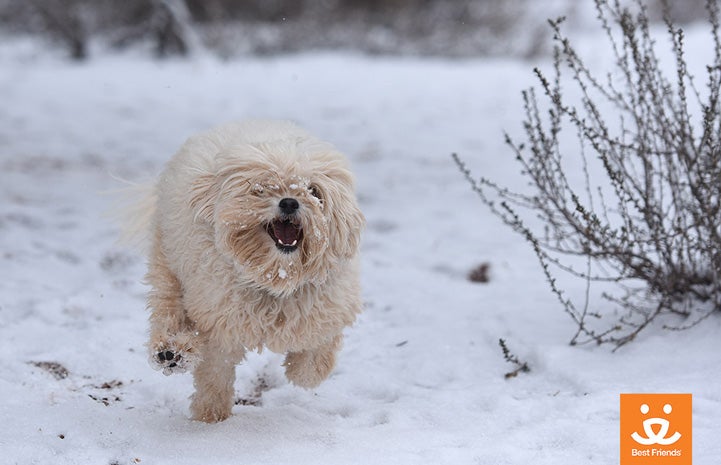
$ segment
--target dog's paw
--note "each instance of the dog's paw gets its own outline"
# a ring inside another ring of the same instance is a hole
[[[151,363],[155,369],[162,370],[163,374],[168,375],[178,373],[183,373],[187,371],[189,367],[188,366],[187,359],[181,351],[177,353],[170,350],[161,350],[151,356]]]
[[[193,369],[200,360],[200,358],[190,341],[190,336],[178,336],[173,338],[168,341],[159,343],[151,346],[150,355],[150,364],[154,369],[162,371],[163,374],[168,375],[186,372]]]
[[[285,368],[285,375],[294,385],[308,389],[316,387],[329,376],[335,364],[335,353],[331,351],[324,352],[305,351],[301,352],[292,352],[287,354],[284,364]]]
[[[171,350],[166,347],[162,347],[150,354],[150,363],[153,368],[161,371],[165,375],[184,373],[193,368],[197,364],[198,358],[194,353],[179,349],[175,349]]]
[[[232,403],[219,403],[217,397],[209,400],[198,400],[197,393],[193,398],[190,409],[192,414],[191,418],[197,421],[201,421],[207,423],[215,423],[223,421],[230,417],[232,413]]]

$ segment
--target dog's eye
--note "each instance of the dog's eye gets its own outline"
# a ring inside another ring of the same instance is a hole
[[[322,198],[320,192],[316,186],[311,185],[309,188],[309,192],[315,197],[320,200],[322,200]]]

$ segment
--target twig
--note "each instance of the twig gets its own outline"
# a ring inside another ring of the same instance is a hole
[[[515,377],[521,372],[526,373],[530,372],[530,368],[526,362],[521,362],[518,357],[511,353],[506,344],[506,341],[500,337],[499,344],[503,353],[504,359],[508,362],[512,364],[517,368],[509,372],[505,373],[504,377],[507,379]]]

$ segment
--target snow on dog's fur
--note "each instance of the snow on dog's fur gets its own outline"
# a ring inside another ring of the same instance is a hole
[[[149,349],[152,364],[167,374],[193,370],[196,391],[191,402],[192,418],[208,422],[222,421],[230,415],[234,397],[235,365],[243,360],[246,351],[266,348],[285,355],[285,376],[296,385],[308,388],[315,387],[330,374],[342,341],[342,330],[353,322],[361,308],[357,262],[357,252],[364,219],[355,199],[352,174],[342,153],[289,122],[249,121],[228,125],[191,137],[168,163],[144,209],[152,209],[150,229],[152,239],[147,280],[152,288],[148,298],[151,311]]]

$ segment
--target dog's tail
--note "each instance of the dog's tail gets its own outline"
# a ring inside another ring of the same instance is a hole
[[[124,180],[120,180],[126,186],[110,192],[116,199],[109,215],[120,227],[120,233],[118,239],[118,245],[130,247],[145,253],[149,251],[151,240],[151,227],[157,204],[157,195],[155,182],[140,183],[134,183]]]

